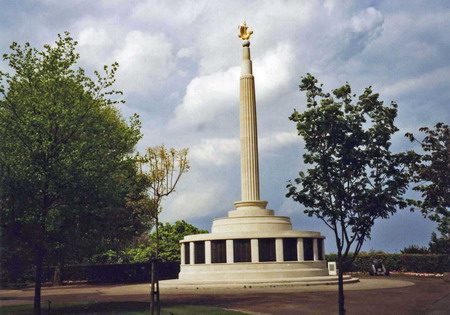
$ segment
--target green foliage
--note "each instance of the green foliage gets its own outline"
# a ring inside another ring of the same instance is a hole
[[[85,302],[63,303],[51,303],[51,311],[58,314],[112,314],[116,313],[123,314],[148,314],[148,302],[140,302],[134,301],[132,302]],[[208,306],[186,305],[176,305],[178,306],[164,307],[161,308],[161,314],[194,315],[200,314],[207,315],[235,315],[246,314],[240,312]],[[9,315],[24,314],[28,314],[32,312],[30,305],[17,305],[13,306],[4,306],[0,307],[0,313],[11,314]],[[42,307],[42,313],[46,313],[49,309]]]
[[[298,178],[287,186],[290,191],[286,194],[307,208],[303,211],[310,216],[316,216],[335,232],[338,253],[342,253],[344,262],[354,241],[356,245],[353,257],[349,257],[348,263],[357,255],[365,239],[370,238],[371,229],[376,219],[387,218],[396,212],[397,208],[406,208],[406,203],[402,196],[406,190],[408,183],[408,176],[403,170],[405,163],[411,160],[411,153],[394,154],[390,151],[391,137],[398,129],[394,124],[394,120],[397,115],[397,106],[394,102],[389,106],[384,106],[378,95],[372,91],[371,87],[366,88],[363,94],[354,103],[351,88],[348,84],[334,90],[332,94],[323,92],[322,87],[312,75],[308,74],[303,80],[299,90],[306,91],[307,101],[307,110],[302,113],[295,111],[289,119],[297,123],[298,134],[303,137],[307,152],[303,156],[305,164],[312,166],[305,172],[300,172]]]
[[[361,252],[349,267],[346,268],[346,271],[361,272],[367,272],[374,259],[381,260],[388,269],[392,271],[412,272],[423,273],[441,273],[450,271],[450,255],[434,254],[388,254],[390,253],[379,254],[365,253]],[[327,261],[337,261],[338,259],[337,254],[329,254],[325,256]]]
[[[150,219],[147,207],[137,207],[134,201],[142,199],[148,183],[138,178],[136,163],[129,155],[140,138],[140,122],[135,114],[128,123],[122,118],[116,105],[123,102],[116,98],[121,92],[111,90],[118,64],[114,63],[111,67],[105,66],[103,76],[96,72],[97,83],[86,76],[83,69],[75,67],[79,56],[75,51],[76,43],[67,32],[52,45],[45,45],[41,52],[27,44],[22,47],[16,43],[11,44],[11,53],[2,56],[12,70],[11,74],[0,72],[0,152],[0,193],[2,252],[2,265],[26,251],[26,259],[34,255],[33,262],[41,266],[45,258],[50,263],[59,260],[75,261],[102,249],[114,247],[124,240],[128,240],[148,227]]]
[[[287,196],[304,205],[306,214],[319,218],[334,232],[338,254],[338,264],[342,266],[339,275],[339,313],[345,315],[342,271],[356,258],[365,240],[370,238],[372,227],[377,219],[388,218],[400,208],[404,208],[407,204],[403,197],[409,182],[408,175],[403,169],[413,157],[412,153],[393,154],[390,149],[392,135],[399,130],[394,124],[397,113],[397,104],[392,102],[390,106],[384,106],[377,93],[373,93],[371,87],[366,88],[355,103],[349,83],[332,91],[332,94],[323,92],[322,87],[312,75],[307,74],[299,87],[301,91],[306,91],[307,108],[302,114],[295,110],[289,119],[296,123],[299,136],[303,137],[307,153],[303,154],[304,163],[311,166],[306,172],[301,171],[293,184],[289,182]],[[355,244],[353,255],[348,254]]]
[[[408,246],[407,246],[403,249],[399,251],[403,254],[429,254],[430,252],[430,251],[427,247],[415,245],[410,245]]]
[[[177,221],[172,225],[169,223],[159,223],[159,243],[160,247],[159,252],[159,259],[163,261],[181,262],[180,251],[180,242],[185,236],[190,235],[208,233],[208,231],[199,229],[183,220],[181,221]],[[125,260],[133,263],[136,262],[148,262],[155,252],[156,248],[156,230],[149,237],[141,239],[137,246],[130,248],[124,252]]]
[[[416,191],[421,192],[422,200],[408,200],[412,206],[420,209],[425,216],[438,223],[438,230],[448,239],[450,239],[450,141],[450,130],[449,126],[441,122],[435,125],[433,130],[424,126],[418,130],[424,132],[427,136],[419,142],[425,154],[416,154],[416,163],[412,165],[413,177],[413,181],[419,184],[412,189]],[[412,141],[417,141],[412,133],[404,134]]]
[[[450,257],[450,238],[445,236],[437,238],[436,232],[435,234],[433,231],[429,245],[430,252],[436,254],[442,254],[449,255]]]

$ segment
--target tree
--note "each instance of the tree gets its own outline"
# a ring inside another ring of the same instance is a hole
[[[413,206],[412,210],[416,208],[420,209],[424,216],[438,223],[438,229],[444,238],[450,240],[450,130],[449,125],[439,122],[432,129],[425,127],[420,128],[419,131],[424,132],[427,136],[421,141],[417,140],[411,132],[404,135],[409,138],[411,142],[418,142],[421,146],[424,154],[415,154],[416,160],[412,167],[412,181],[419,184],[412,189],[421,193],[422,200],[408,199],[409,204]]]
[[[319,218],[334,232],[337,250],[339,294],[339,313],[344,314],[343,272],[349,266],[359,253],[365,239],[370,238],[372,226],[377,218],[387,218],[396,212],[397,207],[403,208],[407,205],[402,196],[408,185],[408,176],[404,171],[405,163],[411,158],[409,153],[393,154],[390,149],[392,134],[399,130],[394,126],[394,120],[397,115],[397,106],[394,102],[389,106],[384,106],[378,95],[369,86],[354,104],[349,83],[329,93],[323,93],[322,87],[312,75],[308,74],[299,86],[301,91],[306,91],[307,101],[307,110],[302,113],[295,111],[289,119],[297,123],[298,134],[303,137],[307,153],[303,154],[304,163],[312,166],[305,172],[301,171],[295,183],[289,182],[287,196],[304,205],[306,214]],[[353,244],[353,253],[349,253]]]
[[[432,232],[430,244],[429,242],[429,249],[431,253],[436,254],[440,254],[449,255],[450,251],[450,238],[444,236],[438,238],[435,232]]]
[[[152,260],[151,277],[151,313],[154,314],[155,308],[155,294],[156,296],[156,301],[157,313],[160,314],[159,291],[159,282],[157,278],[157,265],[159,257],[159,236],[158,232],[159,224],[159,213],[162,209],[161,206],[163,199],[173,193],[182,175],[189,170],[189,163],[187,159],[188,149],[175,150],[174,148],[167,149],[163,146],[155,146],[157,147],[147,149],[142,161],[148,168],[147,176],[149,177],[150,187],[149,189],[150,197],[154,200],[157,211],[155,217],[155,230],[156,246],[154,256]]]
[[[196,234],[209,233],[208,231],[199,229],[183,220],[179,221],[176,221],[173,225],[169,223],[159,223],[158,235],[159,239],[159,259],[163,261],[181,262],[180,250],[180,246],[179,242],[186,236]],[[155,254],[156,248],[156,231],[146,237],[141,238],[139,243],[125,251],[126,256],[128,256],[130,262],[147,262]]]
[[[135,161],[127,156],[140,138],[140,122],[135,114],[128,124],[120,115],[116,105],[122,102],[115,99],[118,92],[111,90],[118,64],[104,67],[105,76],[95,72],[97,82],[87,77],[82,68],[75,68],[79,55],[74,51],[77,44],[67,32],[52,45],[45,45],[41,52],[26,43],[23,48],[15,42],[11,46],[11,53],[2,56],[12,70],[12,74],[1,72],[0,77],[0,168],[0,187],[1,233],[5,246],[11,239],[25,247],[34,257],[35,273],[35,288],[34,311],[40,315],[40,298],[43,260],[52,257],[60,248],[69,246],[66,236],[71,235],[80,245],[91,244],[109,231],[109,224],[123,205],[123,198],[133,189],[126,182],[135,172]]]
[[[53,285],[61,285],[60,274],[64,264],[97,263],[110,263],[114,261],[110,255],[120,252],[126,248],[151,227],[156,209],[153,202],[146,193],[149,186],[147,177],[139,173],[137,167],[133,167],[121,181],[122,183],[115,193],[120,195],[119,202],[115,211],[108,212],[108,217],[102,217],[102,210],[95,210],[101,215],[96,217],[87,216],[82,219],[85,221],[82,225],[69,225],[62,231],[58,235],[58,249],[53,251],[50,257],[50,264],[56,266]]]

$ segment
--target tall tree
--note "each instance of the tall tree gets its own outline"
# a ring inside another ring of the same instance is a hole
[[[176,221],[173,225],[167,222],[165,223],[159,223],[158,233],[159,241],[159,259],[162,261],[181,262],[180,247],[179,243],[185,236],[197,234],[210,233],[206,230],[202,230],[183,220],[179,221]],[[148,262],[151,257],[155,254],[156,248],[156,231],[148,235],[144,235],[140,238],[138,243],[134,245],[125,251],[125,254],[129,261],[134,262]]]
[[[155,305],[157,314],[160,313],[159,286],[159,282],[157,277],[158,273],[157,269],[159,256],[159,214],[162,209],[161,206],[163,200],[175,191],[175,189],[182,175],[189,171],[189,162],[187,158],[188,149],[177,150],[173,148],[167,149],[163,146],[157,146],[152,148],[148,148],[145,155],[141,160],[147,168],[147,174],[150,184],[149,191],[150,197],[154,200],[157,211],[155,217],[155,230],[156,246],[154,256],[152,260],[151,277],[151,314],[155,313]]]
[[[2,56],[12,70],[12,74],[1,72],[0,77],[0,164],[0,186],[1,232],[5,239],[13,239],[28,247],[34,256],[35,274],[35,292],[34,309],[36,314],[40,314],[41,279],[43,261],[65,243],[64,231],[69,231],[75,239],[83,241],[87,238],[96,238],[108,230],[108,218],[114,218],[130,188],[124,179],[132,177],[135,162],[127,157],[140,138],[140,124],[136,115],[128,123],[121,117],[116,107],[119,102],[114,96],[121,93],[111,90],[118,65],[104,66],[105,76],[96,72],[97,82],[90,79],[81,68],[75,68],[79,55],[74,51],[77,44],[67,32],[52,45],[45,45],[41,52],[27,44],[22,47],[16,43],[11,44],[11,52]]]
[[[368,86],[355,104],[352,99],[357,95],[351,95],[351,85],[347,84],[326,94],[313,75],[309,74],[301,80],[300,91],[306,91],[307,101],[307,109],[302,113],[295,111],[289,119],[297,123],[298,134],[304,138],[306,152],[303,156],[304,163],[311,166],[306,172],[301,171],[295,183],[289,183],[287,196],[304,205],[306,214],[319,218],[334,232],[337,250],[339,294],[338,301],[340,315],[345,313],[344,300],[343,273],[357,256],[365,240],[370,238],[372,226],[377,218],[387,218],[396,212],[397,207],[403,208],[407,205],[402,196],[408,186],[408,176],[403,170],[411,154],[395,154],[391,152],[391,136],[398,130],[393,123],[397,113],[397,106],[394,102],[389,106],[384,106],[378,95]]]
[[[421,193],[422,200],[418,200],[408,199],[409,203],[415,208],[419,208],[425,216],[438,223],[438,229],[444,238],[450,241],[450,130],[449,125],[439,122],[431,129],[427,127],[423,127],[418,130],[427,134],[421,141],[417,140],[413,134],[409,133],[404,135],[412,142],[418,142],[425,154],[416,154],[416,163],[413,164],[412,171],[413,182],[418,184],[412,189]]]

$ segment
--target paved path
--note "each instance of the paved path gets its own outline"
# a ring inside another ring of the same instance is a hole
[[[229,290],[161,290],[161,303],[168,305],[182,305],[191,304],[212,306],[243,311],[250,314],[337,314],[337,287],[333,285],[322,285],[318,286],[307,286],[291,288],[268,288]],[[435,315],[450,314],[450,284],[440,279],[410,278],[403,277],[401,278],[375,278],[361,279],[360,283],[346,285],[346,308],[349,314],[430,314]],[[43,303],[50,299],[53,303],[66,302],[109,301],[149,301],[149,284],[135,284],[131,285],[105,285],[101,286],[83,285],[43,288]],[[0,290],[0,305],[32,304],[33,298],[33,289],[23,290]]]

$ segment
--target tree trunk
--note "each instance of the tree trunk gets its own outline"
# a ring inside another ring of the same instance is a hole
[[[154,314],[155,304],[155,265],[155,261],[153,257],[151,260],[151,295],[150,312],[152,315]]]
[[[339,315],[345,315],[346,311],[345,310],[345,303],[344,290],[343,277],[344,269],[342,256],[338,252],[338,262],[339,266],[338,273],[338,299],[339,311]]]
[[[158,269],[159,244],[159,240],[158,227],[159,223],[158,216],[156,216],[156,248],[154,258],[151,263],[151,303],[150,307],[151,313],[152,315],[155,314],[155,305],[156,307],[156,314],[160,315],[160,305],[159,292]]]
[[[41,313],[41,295],[42,273],[42,269],[44,254],[42,249],[38,247],[36,255],[35,268],[35,282],[34,303],[34,314],[36,315],[40,315]]]
[[[62,284],[61,276],[62,272],[62,262],[58,262],[55,268],[53,276],[52,286],[61,286]]]

